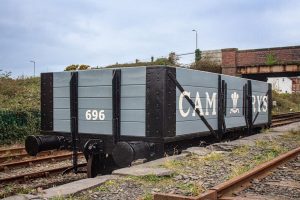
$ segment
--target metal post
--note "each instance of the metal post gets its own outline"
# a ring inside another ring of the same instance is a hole
[[[198,36],[197,35],[198,35],[196,30],[195,29],[191,30],[194,31],[196,33],[196,51],[198,48],[198,44],[197,46],[198,40]]]
[[[35,76],[35,61],[31,60],[30,63],[31,61],[34,65],[34,78]]]

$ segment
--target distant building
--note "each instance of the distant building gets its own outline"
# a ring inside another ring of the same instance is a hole
[[[291,79],[286,77],[279,77],[277,78],[268,78],[268,80],[267,82],[272,84],[272,89],[278,92],[279,93],[290,93],[288,94],[292,93],[292,87],[293,83]]]
[[[292,83],[292,92],[295,93],[300,93],[300,78],[298,77],[293,77],[292,79],[291,77]]]

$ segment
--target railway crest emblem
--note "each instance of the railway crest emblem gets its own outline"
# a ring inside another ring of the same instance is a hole
[[[230,113],[235,113],[233,114],[238,113],[239,113],[239,108],[237,108],[237,104],[239,96],[237,92],[235,92],[231,94],[231,96],[233,104],[233,108],[230,109]]]

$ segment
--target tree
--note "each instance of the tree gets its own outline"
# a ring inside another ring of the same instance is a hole
[[[198,49],[196,49],[195,52],[195,62],[197,62],[201,60],[201,51]]]
[[[82,70],[86,70],[90,68],[90,66],[88,65],[83,64],[79,65],[77,64],[74,64],[67,66],[64,71],[71,71]]]
[[[10,78],[12,73],[8,71],[4,71],[0,69],[0,78]]]
[[[175,52],[173,52],[169,53],[169,55],[168,60],[170,64],[175,65],[176,65],[176,63],[178,59],[176,56]]]

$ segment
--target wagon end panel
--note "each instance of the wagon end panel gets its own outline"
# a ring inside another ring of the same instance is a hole
[[[41,131],[53,131],[53,73],[42,73],[41,76]]]
[[[53,75],[53,131],[56,132],[70,133],[71,129],[71,125],[70,108],[71,108],[70,103],[70,90],[71,72],[54,72]]]

